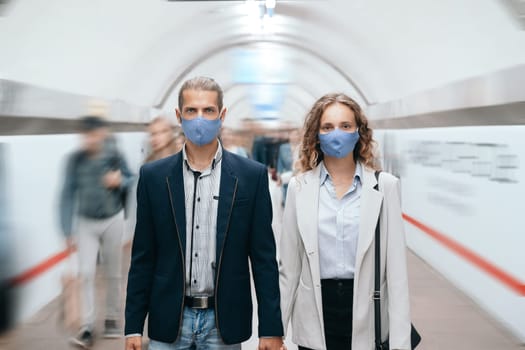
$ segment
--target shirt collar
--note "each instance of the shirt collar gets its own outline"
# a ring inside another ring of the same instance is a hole
[[[215,169],[216,165],[218,165],[222,159],[223,152],[223,148],[220,140],[218,138],[218,145],[217,150],[211,164],[211,170]],[[186,166],[187,170],[192,170],[189,163],[186,151],[186,143],[184,143],[182,150],[182,154],[184,163]]]
[[[324,164],[324,161],[321,161],[320,176],[320,186],[321,186],[331,177],[329,173]],[[356,162],[356,165],[354,177],[354,181],[359,180],[357,181],[361,181],[362,175],[362,167],[360,162]]]

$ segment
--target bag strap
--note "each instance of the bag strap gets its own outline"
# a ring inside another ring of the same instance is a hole
[[[375,325],[375,340],[376,350],[381,350],[381,320],[380,301],[381,297],[380,288],[380,224],[380,214],[379,214],[375,230],[375,267],[374,290],[373,297],[374,303]],[[375,190],[379,191],[379,176],[382,171],[375,171],[375,175],[377,182],[376,186],[373,186]]]

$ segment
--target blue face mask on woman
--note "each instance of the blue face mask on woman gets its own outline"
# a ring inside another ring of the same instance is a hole
[[[210,143],[218,136],[222,123],[220,116],[216,119],[210,120],[205,118],[201,116],[197,116],[197,117],[193,119],[189,119],[181,118],[181,123],[182,129],[186,137],[193,143],[199,147]]]
[[[328,156],[338,158],[342,158],[346,157],[349,153],[353,151],[359,139],[359,134],[358,130],[352,133],[346,132],[336,128],[336,129],[328,133],[324,134],[319,133],[320,146],[323,153]]]

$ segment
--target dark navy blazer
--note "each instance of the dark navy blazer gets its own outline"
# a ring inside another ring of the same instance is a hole
[[[226,344],[239,343],[248,339],[252,332],[252,306],[249,261],[251,262],[258,303],[259,337],[283,335],[280,305],[279,280],[274,237],[271,226],[272,210],[269,192],[267,170],[263,165],[223,150],[218,208],[215,292],[215,313],[219,333]],[[172,156],[144,165],[141,169],[137,192],[137,218],[128,281],[125,314],[125,334],[143,333],[145,316],[149,314],[148,336],[157,341],[172,343],[178,338],[182,324],[183,302],[185,283],[185,261],[186,230],[182,151]]]

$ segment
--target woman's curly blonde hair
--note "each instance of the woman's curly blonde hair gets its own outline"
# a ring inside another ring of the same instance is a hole
[[[335,103],[340,103],[350,108],[354,113],[356,122],[360,137],[353,152],[355,161],[359,161],[369,168],[378,170],[379,167],[374,156],[374,152],[375,142],[372,136],[372,130],[368,126],[368,121],[361,108],[354,100],[342,93],[331,93],[323,96],[317,100],[307,115],[305,120],[299,158],[297,167],[300,172],[305,172],[315,168],[323,159],[323,154],[321,150],[319,140],[320,122],[323,114],[327,107]]]

